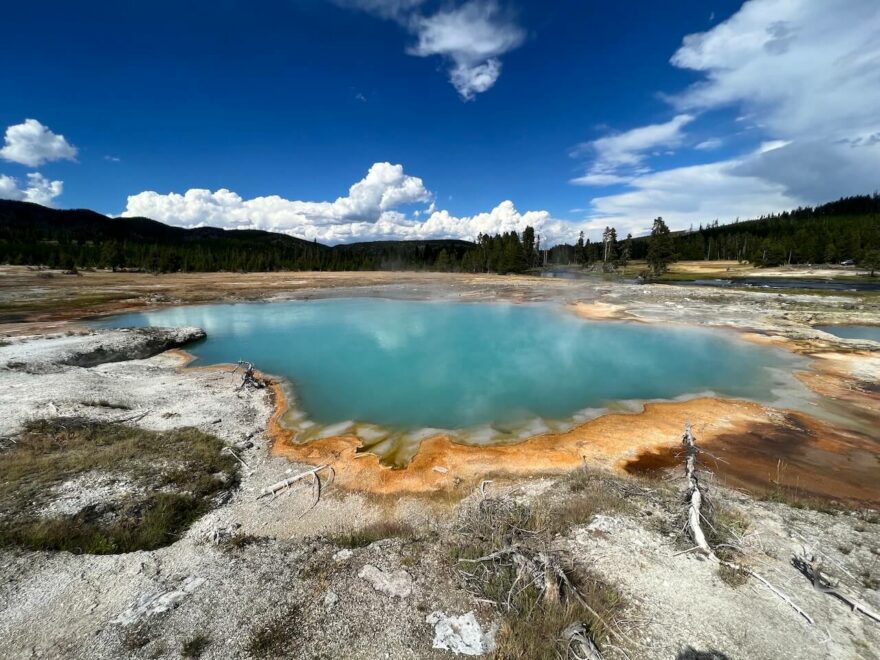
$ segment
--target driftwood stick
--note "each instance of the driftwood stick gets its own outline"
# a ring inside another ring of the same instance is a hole
[[[734,569],[743,570],[766,586],[772,592],[776,595],[792,608],[812,625],[815,625],[814,620],[803,610],[798,606],[783,592],[769,582],[759,574],[754,571],[731,562],[720,562]]]
[[[276,494],[278,492],[305,478],[322,470],[326,469],[331,466],[325,465],[321,465],[296,475],[279,481],[263,489],[258,496],[258,498]]]
[[[235,452],[231,447],[227,446],[223,448],[222,452],[230,454],[233,457],[239,462],[246,468],[250,469],[248,464],[239,456]]]
[[[239,360],[236,367],[233,371],[233,373],[240,368],[243,369],[242,381],[237,389],[238,392],[246,387],[252,387],[256,389],[263,389],[266,385],[265,381],[256,376],[254,365],[248,361]]]

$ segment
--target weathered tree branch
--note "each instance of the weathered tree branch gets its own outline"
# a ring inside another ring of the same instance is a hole
[[[696,546],[687,552],[698,551],[708,559],[735,570],[744,571],[762,583],[812,625],[816,624],[814,620],[802,609],[793,602],[790,597],[769,582],[762,576],[751,569],[731,561],[721,560],[709,545],[704,534],[701,521],[703,517],[701,510],[702,504],[704,499],[696,467],[697,448],[691,425],[687,424],[682,439],[685,449],[685,471],[688,484],[688,520],[687,525],[690,531],[690,535]]]
[[[846,604],[855,612],[860,612],[880,624],[880,615],[872,610],[866,605],[852,596],[846,593],[840,585],[833,584],[829,578],[822,574],[822,560],[814,555],[804,548],[801,554],[792,555],[792,565],[811,581],[816,589],[824,593],[834,596]]]

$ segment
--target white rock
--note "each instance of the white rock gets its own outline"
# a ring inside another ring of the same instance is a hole
[[[325,594],[323,601],[325,608],[331,609],[337,604],[339,599],[336,593],[328,590]]]
[[[491,652],[495,649],[495,635],[497,631],[497,625],[493,625],[488,631],[484,632],[472,611],[459,616],[448,616],[440,611],[434,611],[426,617],[426,622],[434,626],[435,633],[432,648],[448,650],[456,654],[475,656]]]
[[[588,530],[596,532],[612,533],[618,525],[618,520],[612,517],[599,514],[594,517],[587,527]]]
[[[349,549],[342,549],[337,552],[332,556],[333,560],[337,562],[341,562],[345,561],[349,559],[353,556],[353,551]]]
[[[401,569],[393,572],[385,572],[372,565],[366,564],[357,575],[371,584],[375,590],[388,595],[403,598],[408,597],[412,591],[412,578],[406,571]]]
[[[432,468],[433,471],[438,473],[445,474],[449,472],[448,468],[441,466],[436,466]]]
[[[178,589],[164,591],[156,594],[141,596],[135,604],[121,613],[113,622],[123,625],[131,625],[146,617],[168,611],[175,608],[189,595],[202,585],[206,579],[191,576],[186,578]]]

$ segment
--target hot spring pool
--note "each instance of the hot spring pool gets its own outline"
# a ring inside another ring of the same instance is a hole
[[[874,341],[880,343],[880,326],[854,325],[821,325],[814,328],[846,339],[858,339]]]
[[[778,389],[791,385],[789,373],[796,360],[781,351],[744,342],[722,331],[583,320],[556,306],[481,303],[411,302],[366,298],[180,307],[113,317],[98,322],[102,326],[198,326],[206,329],[209,338],[188,348],[200,364],[227,363],[246,358],[266,372],[285,377],[291,383],[294,402],[286,420],[303,439],[353,430],[369,445],[388,444],[390,434],[426,435],[426,429],[461,430],[472,442],[490,441],[500,435],[512,439],[568,425],[625,401],[675,398],[706,393],[765,401],[773,400]]]

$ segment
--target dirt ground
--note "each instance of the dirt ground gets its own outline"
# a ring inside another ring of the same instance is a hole
[[[683,273],[694,274],[709,277],[745,277],[838,278],[861,277],[866,276],[866,272],[853,266],[848,267],[830,264],[823,264],[812,266],[795,265],[764,268],[755,267],[751,264],[732,260],[709,260],[707,261],[685,261],[673,263],[670,269],[670,273]]]
[[[605,658],[690,658],[696,651],[731,658],[879,658],[880,624],[813,587],[790,563],[805,548],[823,558],[826,573],[875,611],[880,609],[880,519],[876,511],[879,487],[880,345],[838,338],[811,328],[815,323],[880,323],[880,305],[870,296],[820,296],[696,289],[684,286],[636,286],[604,281],[407,273],[318,273],[163,275],[88,273],[77,276],[5,268],[0,269],[0,381],[0,434],[8,444],[27,420],[72,416],[129,423],[155,431],[191,426],[221,438],[242,461],[240,487],[174,542],[157,550],[102,556],[0,549],[0,657],[151,658],[205,657],[446,658],[466,646],[443,632],[479,629],[467,650],[493,657],[490,645],[475,641],[495,637],[502,658],[510,614],[474,597],[453,558],[462,518],[484,499],[544,508],[548,502],[586,507],[587,513],[555,528],[546,550],[571,566],[588,568],[622,595],[624,605],[612,624],[618,636],[599,640]],[[392,470],[356,450],[356,440],[343,436],[300,446],[288,443],[277,423],[280,411],[279,389],[240,389],[241,374],[227,367],[187,369],[185,354],[163,350],[196,335],[196,330],[176,331],[161,341],[131,333],[86,330],[79,320],[95,314],[184,303],[356,295],[559,303],[587,317],[636,322],[710,325],[795,352],[809,362],[802,378],[817,398],[815,414],[718,399],[651,403],[640,412],[602,416],[562,436],[540,436],[507,448],[467,448],[440,437],[427,440],[408,469]],[[691,551],[679,525],[684,487],[677,449],[685,420],[693,423],[708,452],[703,463],[712,498],[737,519],[736,556],[812,617],[813,625],[756,578],[732,579]],[[307,479],[273,497],[258,497],[265,487],[317,465],[328,465],[319,495]],[[568,480],[586,465],[608,489],[576,493]],[[606,494],[622,488],[630,505],[607,508]],[[366,533],[372,525],[403,524],[404,532]]]

